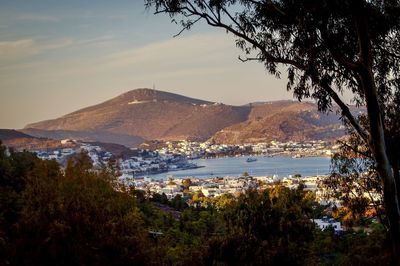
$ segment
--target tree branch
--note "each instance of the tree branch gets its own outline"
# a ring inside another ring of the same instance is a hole
[[[358,71],[359,69],[359,64],[351,61],[350,59],[346,58],[346,56],[339,52],[332,45],[333,41],[332,40],[329,36],[325,27],[319,27],[320,34],[324,45],[327,47],[332,56],[338,63],[347,68],[354,71]]]
[[[177,34],[173,35],[174,38],[180,36],[182,33],[183,32],[196,23],[201,20],[201,17],[197,18],[196,20],[192,21],[187,25],[180,30]]]
[[[239,54],[238,58],[241,62],[256,61],[262,61],[262,59],[258,57],[252,57],[248,58],[250,57],[242,58]]]
[[[369,144],[369,140],[368,135],[360,125],[350,111],[349,107],[341,100],[339,96],[334,90],[328,83],[323,81],[317,77],[315,76],[311,78],[313,79],[313,81],[319,84],[323,89],[327,91],[329,95],[339,107],[341,110],[342,116],[346,117],[354,129],[364,142],[364,143]]]
[[[354,153],[359,154],[367,158],[372,159],[373,159],[373,157],[367,153],[365,152],[363,152],[352,146],[343,141],[339,141],[341,140],[337,141],[342,145],[348,148],[354,152]]]

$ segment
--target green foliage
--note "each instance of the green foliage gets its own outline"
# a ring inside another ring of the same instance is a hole
[[[65,176],[69,178],[76,178],[88,172],[92,169],[92,162],[87,152],[87,151],[82,150],[80,153],[68,160],[67,165],[65,171]]]
[[[165,193],[160,194],[156,193],[154,195],[153,193],[153,198],[151,199],[155,202],[158,202],[162,204],[166,204],[165,205],[169,203],[168,199]]]
[[[44,161],[40,160],[30,153],[13,153],[8,157],[1,154],[1,171],[8,174],[2,175],[1,181],[2,197],[0,213],[3,220],[1,224],[0,237],[6,240],[6,244],[2,253],[2,260],[11,264],[32,265],[54,264],[59,265],[84,264],[89,265],[102,265],[130,263],[136,262],[143,263],[149,259],[149,244],[141,215],[136,206],[135,199],[128,194],[115,191],[112,185],[99,174],[90,171],[83,155],[79,155],[70,161],[64,175],[55,161]]]
[[[332,231],[318,231],[310,220],[320,207],[315,203],[313,194],[302,189],[292,190],[279,186],[262,191],[251,190],[237,198],[227,195],[209,199],[197,193],[198,200],[202,199],[207,204],[190,208],[179,195],[170,201],[165,196],[156,194],[151,198],[145,198],[145,192],[116,186],[110,170],[93,171],[85,154],[81,154],[71,160],[64,172],[55,161],[41,161],[32,153],[11,153],[7,155],[4,147],[0,146],[0,258],[0,264],[21,265],[235,265],[354,265],[386,264],[387,260],[385,230],[380,227],[368,233],[350,233],[335,237]]]
[[[273,189],[264,191],[262,194],[257,191],[249,191],[245,194],[240,196],[236,202],[232,202],[223,212],[224,221],[226,225],[227,233],[226,237],[214,239],[212,245],[213,249],[212,257],[217,261],[228,261],[229,264],[242,265],[254,260],[255,264],[275,264],[290,265],[301,264],[307,244],[312,241],[312,233],[315,227],[310,221],[308,214],[310,214],[312,202],[308,200],[309,194],[301,190],[294,191],[280,186]]]
[[[186,189],[188,189],[191,185],[192,183],[190,178],[187,178],[183,180],[182,183],[183,187]]]
[[[184,200],[183,200],[181,195],[178,194],[171,200],[169,205],[176,210],[180,211],[188,207],[188,206]]]

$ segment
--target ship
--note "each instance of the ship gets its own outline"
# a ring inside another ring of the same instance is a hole
[[[249,162],[247,163],[252,162],[258,161],[257,160],[257,159],[252,157],[248,157],[250,158],[247,158],[246,162]]]

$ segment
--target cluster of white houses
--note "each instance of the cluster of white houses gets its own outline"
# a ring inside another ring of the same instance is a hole
[[[238,145],[213,144],[208,142],[175,141],[177,142],[166,142],[166,146],[157,150],[136,150],[138,155],[127,158],[119,158],[118,162],[123,178],[151,174],[197,168],[197,165],[187,159],[192,159],[223,156],[235,156],[251,154],[264,154],[270,156],[280,155],[296,157],[311,156],[323,156],[330,155],[335,147],[330,146],[327,142],[322,141],[296,142],[279,142],[273,141],[269,143],[248,144]],[[37,155],[43,159],[53,159],[64,165],[69,157],[83,150],[86,150],[92,161],[95,168],[99,168],[107,164],[113,154],[99,146],[88,143],[81,143],[74,140],[67,139],[61,141],[61,144],[74,144],[74,146],[44,151],[36,151]]]
[[[91,159],[94,167],[97,168],[104,166],[104,162],[108,162],[113,155],[109,152],[104,150],[100,147],[96,145],[91,145],[86,143],[82,143],[74,142],[76,144],[74,148],[62,148],[56,149],[49,151],[35,151],[35,152],[39,158],[47,160],[55,160],[61,164],[65,164],[68,159],[72,156],[82,151],[86,151],[88,155]],[[63,140],[61,143],[65,142],[67,140]]]
[[[160,154],[157,152],[146,152],[146,156],[141,155],[133,156],[128,159],[119,159],[119,165],[122,175],[122,179],[130,178],[131,177],[146,174],[160,173],[164,172],[182,170],[197,168],[198,167],[196,164],[189,162],[186,156],[179,155],[175,154]]]
[[[192,159],[217,156],[228,156],[233,154],[237,155],[252,154],[261,154],[273,156],[278,155],[297,156],[329,156],[339,147],[335,145],[331,145],[331,143],[319,140],[320,141],[292,142],[294,141],[284,142],[272,141],[268,143],[246,144],[237,145],[219,144],[214,144],[210,142],[194,142],[188,141],[166,142],[166,146],[157,150],[161,154],[182,154]]]
[[[126,158],[121,158],[117,160],[123,177],[131,177],[144,174],[162,173],[163,172],[197,168],[197,165],[188,161],[187,157],[179,154],[160,154],[156,151],[140,150],[136,150],[137,155]],[[94,168],[100,168],[106,165],[109,160],[113,157],[112,153],[99,146],[88,143],[83,143],[73,140],[62,140],[60,144],[75,144],[71,147],[67,147],[43,151],[35,151],[35,152],[39,158],[47,160],[55,160],[64,166],[68,159],[72,156],[82,151],[86,151],[92,161]]]
[[[231,194],[237,196],[249,189],[257,189],[261,190],[278,183],[292,189],[298,188],[299,184],[303,184],[306,190],[312,191],[316,194],[316,198],[320,203],[325,205],[330,204],[334,204],[339,207],[341,204],[333,199],[328,199],[324,196],[327,194],[324,188],[319,185],[322,180],[326,176],[321,176],[299,177],[291,176],[280,178],[276,175],[272,176],[261,176],[251,177],[246,175],[237,177],[212,177],[199,179],[194,177],[182,178],[169,178],[165,180],[159,179],[155,180],[148,177],[131,177],[121,176],[119,180],[127,185],[132,185],[137,189],[159,194],[165,194],[170,200],[180,194],[183,198],[186,192],[200,192],[206,197],[217,197],[226,194]]]
[[[323,187],[319,186],[320,182],[325,176],[313,176],[301,178],[291,176],[280,179],[276,176],[269,177],[265,176],[255,177],[242,176],[238,177],[213,177],[202,179],[193,177],[187,178],[169,178],[166,180],[154,180],[148,177],[132,178],[121,177],[120,181],[128,185],[134,185],[135,189],[143,190],[150,196],[155,193],[160,194],[165,194],[169,200],[179,195],[190,204],[192,197],[187,195],[200,194],[205,197],[216,197],[228,194],[238,196],[249,189],[257,189],[261,190],[275,184],[279,183],[289,188],[294,189],[298,187],[300,183],[304,185],[306,190],[314,192],[317,200],[322,204],[334,204],[340,207],[340,203],[332,199],[332,201],[324,197],[326,194]],[[340,233],[343,229],[338,221],[324,217],[321,219],[313,219],[313,222],[322,230],[331,227],[336,233]]]

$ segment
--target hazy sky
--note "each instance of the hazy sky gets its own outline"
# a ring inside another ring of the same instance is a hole
[[[146,11],[142,0],[120,0],[116,1],[102,0],[0,0],[0,128],[21,128],[29,123],[58,117],[81,108],[98,103],[135,88],[152,87],[155,83],[156,89],[177,93],[192,97],[238,105],[250,102],[293,98],[291,93],[286,92],[286,81],[276,79],[266,74],[262,65],[257,63],[242,63],[237,58],[241,51],[236,47],[232,37],[223,31],[200,25],[176,38],[172,38],[179,30],[179,26],[170,23],[170,19],[164,15],[154,16],[151,11]]]

